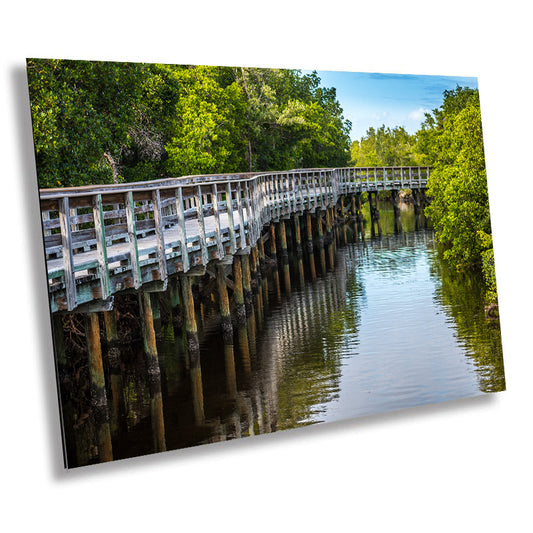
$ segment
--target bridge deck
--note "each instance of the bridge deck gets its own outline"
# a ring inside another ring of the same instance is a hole
[[[236,253],[245,253],[261,236],[263,225],[299,212],[320,210],[335,204],[342,195],[371,191],[425,188],[429,174],[428,167],[387,167],[381,168],[308,169],[284,172],[222,176],[196,176],[131,184],[40,190],[51,311],[72,310],[97,300],[110,301],[113,294],[128,289],[163,290],[169,276],[178,272],[204,271],[210,261],[221,260]]]

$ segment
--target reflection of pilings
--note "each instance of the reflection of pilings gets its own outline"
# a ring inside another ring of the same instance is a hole
[[[152,310],[152,301],[151,294],[146,292],[140,292],[139,297],[145,356],[146,356],[148,378],[150,394],[150,407],[154,447],[154,451],[158,452],[166,450],[161,383],[161,376],[158,357]]]
[[[259,389],[256,389],[255,400],[256,411],[258,426],[259,434],[261,434],[265,433],[265,431],[263,419],[263,410],[260,391]]]
[[[88,353],[90,380],[91,404],[95,425],[99,457],[100,462],[105,462],[113,460],[111,437],[106,396],[100,337],[99,321],[97,313],[89,313],[86,317],[85,323]]]
[[[122,373],[121,369],[120,350],[118,344],[118,338],[116,316],[116,310],[103,312],[107,344],[107,356],[109,364],[110,374],[111,396],[111,430],[113,434],[117,433],[119,429],[125,429],[124,425],[125,419],[125,404]]]
[[[224,264],[218,263],[216,267],[216,275],[217,287],[219,298],[219,305],[221,316],[221,323],[223,335],[223,340],[225,345],[233,344],[233,329],[231,317],[229,300],[225,278],[225,273]]]
[[[54,349],[56,356],[57,370],[60,386],[60,392],[61,414],[63,423],[62,425],[64,433],[64,444],[67,466],[76,461],[75,446],[74,421],[74,415],[71,397],[72,383],[70,373],[67,366],[67,360],[64,339],[64,333],[61,314],[53,313],[53,327]]]
[[[322,224],[322,220],[321,215],[319,210],[316,215],[317,227],[318,242],[320,257],[321,271],[323,275],[327,272],[326,266],[326,260],[324,246],[324,240]]]
[[[315,259],[313,250],[312,249],[308,255],[311,279],[313,282],[317,280],[316,270]]]
[[[225,344],[224,348],[225,360],[226,384],[227,392],[231,399],[235,399],[237,394],[236,372],[235,367],[234,348],[233,344]]]

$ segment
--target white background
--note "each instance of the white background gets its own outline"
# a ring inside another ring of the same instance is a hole
[[[163,528],[180,530],[327,531],[531,531],[532,471],[532,350],[531,216],[532,144],[531,27],[526,2],[404,1],[354,3],[334,1],[200,2],[185,3],[131,2],[7,2],[2,9],[2,136],[1,377],[1,485],[3,489],[0,525],[3,531],[107,531],[115,528],[132,531]],[[508,391],[490,396],[210,446],[63,472],[44,271],[25,73],[25,57],[42,57],[307,68],[359,71],[478,76],[481,95]]]

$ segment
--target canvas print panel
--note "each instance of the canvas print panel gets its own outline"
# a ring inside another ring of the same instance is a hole
[[[505,386],[477,79],[276,69],[29,59],[27,64],[51,318],[63,430],[65,465],[69,468],[505,390]]]

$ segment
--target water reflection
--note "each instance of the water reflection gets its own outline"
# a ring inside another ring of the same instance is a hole
[[[233,344],[223,341],[217,306],[205,306],[202,312],[199,361],[189,362],[179,321],[169,318],[163,320],[158,341],[166,448],[173,449],[270,432],[495,391],[505,389],[499,325],[485,321],[481,285],[474,275],[458,279],[440,261],[431,230],[414,228],[428,226],[422,215],[417,222],[412,209],[402,210],[395,218],[392,204],[381,201],[380,206],[380,235],[372,231],[368,207],[363,207],[364,225],[355,220],[339,233],[343,247],[335,248],[336,235],[325,248],[307,250],[254,279],[254,305],[249,306],[246,321],[233,329]],[[146,379],[146,363],[140,343],[121,348],[121,367],[124,397],[123,419],[113,437],[114,459],[154,452],[150,411],[150,392]],[[86,448],[78,462],[90,462],[95,452]],[[78,429],[78,441],[92,438]]]

